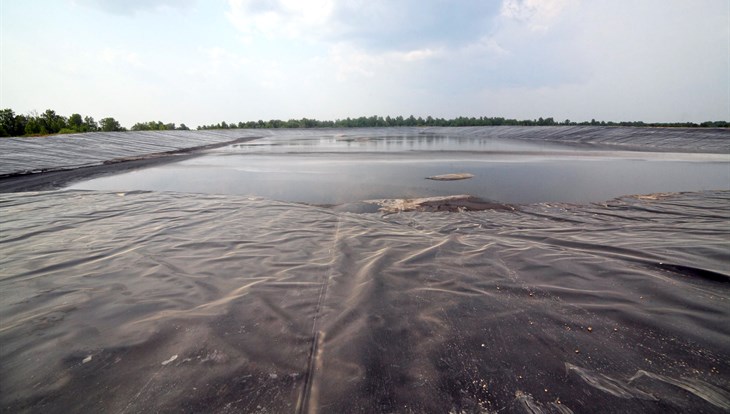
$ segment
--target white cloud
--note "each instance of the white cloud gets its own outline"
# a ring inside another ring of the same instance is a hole
[[[138,54],[135,52],[128,51],[121,49],[104,48],[100,53],[99,57],[106,63],[112,65],[118,65],[120,64],[132,66],[137,68],[141,68],[144,66]]]
[[[87,7],[67,8],[68,2],[6,2],[3,11],[3,54],[1,85],[3,104],[17,110],[54,108],[60,113],[86,112],[96,117],[111,115],[128,125],[147,118],[196,123],[272,118],[303,117],[332,118],[370,114],[413,114],[427,116],[491,115],[517,118],[547,116],[564,119],[633,119],[651,121],[726,119],[730,116],[730,60],[727,45],[730,28],[727,0],[641,0],[593,0],[584,3],[577,0],[459,0],[459,7],[446,0],[319,0],[230,0],[214,3],[186,0],[178,4],[189,5],[185,12],[161,14],[178,3],[172,0],[128,1],[74,0],[126,16],[122,18],[100,14]],[[24,22],[27,15],[38,16],[37,30],[28,31]],[[76,19],[88,22],[84,25],[65,24]]]
[[[503,47],[494,35],[489,36],[485,36],[461,48],[458,52],[464,58],[475,58],[487,56],[494,58],[504,57],[511,53]]]
[[[165,12],[171,10],[185,10],[191,8],[194,4],[196,0],[72,0],[72,4],[85,6],[98,9],[111,14],[123,15],[130,16],[142,11],[148,11]]]
[[[351,0],[228,0],[227,19],[240,31],[244,44],[250,44],[257,38],[282,38],[293,40],[331,44],[340,43],[349,43],[360,49],[372,52],[395,51],[408,51],[428,48],[433,49],[457,46],[468,39],[481,36],[489,29],[491,16],[498,11],[498,3],[480,0],[462,0],[456,5],[446,1],[400,0],[370,0],[366,2]]]
[[[341,82],[351,79],[353,77],[361,77],[370,78],[374,76],[378,67],[382,66],[384,61],[382,56],[377,56],[353,49],[348,44],[336,44],[330,48],[328,57],[336,68],[336,79]]]
[[[437,50],[433,50],[429,48],[422,49],[414,50],[398,53],[394,53],[393,56],[395,59],[400,60],[407,62],[415,62],[430,59],[438,56],[442,53]]]
[[[504,18],[518,21],[526,24],[530,30],[539,31],[548,30],[553,21],[560,15],[563,10],[570,6],[578,5],[579,0],[504,0],[502,4],[500,16]]]
[[[271,1],[259,0],[228,0],[229,10],[226,15],[233,25],[247,37],[255,36],[296,38],[301,37],[318,37],[328,30],[328,23],[334,9],[334,0],[275,0]]]
[[[388,76],[404,66],[409,65],[425,65],[430,60],[437,59],[445,55],[444,51],[439,49],[433,50],[428,48],[411,50],[400,52],[371,52],[356,48],[346,43],[339,43],[331,47],[327,58],[336,69],[336,79],[342,82],[358,77],[371,78],[378,76]]]

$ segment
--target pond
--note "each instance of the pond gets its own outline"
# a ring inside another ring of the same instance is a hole
[[[730,156],[723,154],[691,154],[611,151],[603,149],[490,138],[416,134],[392,135],[330,135],[274,136],[205,152],[199,157],[111,176],[97,178],[72,185],[73,189],[118,191],[145,190],[216,194],[255,195],[278,200],[323,205],[335,205],[375,199],[428,197],[466,194],[496,202],[517,204],[547,202],[585,203],[603,201],[620,195],[726,189],[730,187]],[[426,177],[456,173],[470,173],[474,178],[455,181],[433,181]]]

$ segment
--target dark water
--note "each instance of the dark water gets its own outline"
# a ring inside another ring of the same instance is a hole
[[[621,412],[718,413],[730,411],[730,248],[730,191],[616,199],[600,206],[534,205],[511,211],[452,213],[355,214],[258,198],[147,192],[119,193],[63,191],[0,195],[0,345],[0,406],[3,412],[221,412],[321,412],[513,412],[518,413]]]
[[[271,137],[208,152],[204,156],[178,163],[77,183],[71,188],[114,191],[147,190],[221,194],[256,195],[278,200],[316,204],[340,204],[381,198],[408,198],[468,194],[485,199],[507,203],[563,202],[581,203],[602,201],[626,194],[730,189],[730,156],[721,154],[693,154],[620,152],[582,149],[572,146],[498,139],[439,136],[379,136],[349,137],[308,135],[297,137]],[[438,182],[424,179],[429,176],[464,172],[473,174],[475,178],[460,181]]]

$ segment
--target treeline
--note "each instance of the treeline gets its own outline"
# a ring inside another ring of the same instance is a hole
[[[132,126],[131,130],[135,131],[162,130],[189,130],[189,128],[182,122],[178,128],[175,123],[164,123],[160,121],[151,121],[143,123],[137,123]]]
[[[77,133],[97,131],[122,131],[126,130],[114,118],[110,117],[104,118],[97,122],[90,116],[85,116],[75,113],[68,117],[59,115],[53,110],[49,109],[40,114],[33,112],[26,115],[19,114],[17,115],[10,109],[0,110],[0,137],[19,136],[29,136],[55,134]]]
[[[49,109],[40,114],[33,112],[26,115],[16,114],[10,109],[2,109],[0,113],[0,137],[27,136],[38,136],[54,134],[67,134],[99,131],[110,132],[128,130],[112,117],[103,118],[97,122],[93,117],[75,113],[67,117],[59,115],[53,110]],[[178,127],[173,123],[164,123],[160,121],[151,121],[144,123],[136,123],[131,129],[135,131],[152,130],[169,130],[173,129],[184,130],[190,130],[184,123]]]
[[[553,117],[521,120],[499,117],[461,117],[450,119],[429,117],[425,118],[412,116],[406,117],[375,116],[340,119],[334,121],[303,118],[284,121],[276,119],[231,123],[223,122],[216,124],[198,126],[197,130],[248,128],[246,129],[269,128],[345,128],[368,127],[422,127],[429,126],[452,127],[479,126],[536,126],[573,125],[652,127],[719,128],[730,128],[730,121],[710,121],[699,123],[688,122],[666,123],[647,123],[640,121],[619,122],[590,120],[592,121],[576,122],[568,120],[556,121]],[[41,114],[33,112],[26,115],[16,114],[10,109],[2,109],[0,113],[0,137],[23,136],[76,133],[99,131],[127,131],[112,117],[106,117],[97,122],[91,117],[75,113],[67,117],[59,115],[53,110],[49,109]],[[130,129],[134,131],[167,130],[190,130],[185,124],[165,123],[158,121],[135,123]]]
[[[607,122],[594,120],[581,122],[575,122],[568,119],[561,121],[555,121],[553,117],[521,120],[498,117],[461,117],[450,119],[428,117],[424,118],[411,116],[406,118],[402,116],[392,117],[388,116],[384,117],[378,116],[340,119],[333,121],[323,121],[306,118],[285,121],[276,119],[231,123],[223,122],[216,124],[197,126],[198,130],[212,129],[259,128],[342,128],[365,127],[417,127],[430,126],[449,127],[482,126],[552,126],[560,125],[569,126],[581,125],[646,127],[725,128],[730,127],[730,121],[710,121],[699,123],[688,122],[666,123],[647,123],[640,121]]]

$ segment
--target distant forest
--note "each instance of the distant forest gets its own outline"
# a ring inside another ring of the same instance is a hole
[[[0,113],[0,137],[27,136],[40,136],[54,134],[66,134],[102,131],[107,132],[128,130],[112,117],[103,118],[97,122],[91,117],[75,113],[67,117],[59,115],[53,110],[49,109],[40,114],[33,112],[26,115],[16,114],[10,109],[2,109]],[[156,121],[137,123],[132,126],[131,130],[137,131],[144,130],[190,130],[184,123],[177,126],[173,123],[165,123]]]
[[[521,120],[498,117],[461,117],[450,119],[428,117],[424,118],[411,116],[407,117],[376,116],[340,119],[333,121],[323,121],[305,118],[284,121],[276,119],[231,123],[223,122],[216,124],[198,126],[197,130],[247,128],[251,129],[264,128],[348,128],[371,127],[401,127],[405,126],[416,127],[434,126],[447,127],[482,126],[562,126],[579,125],[649,127],[714,128],[730,128],[730,121],[708,121],[697,124],[692,122],[662,123],[647,123],[640,121],[619,122],[590,120],[592,121],[576,122],[567,119],[563,121],[555,121],[552,117],[533,120]],[[67,117],[59,115],[53,110],[49,109],[40,114],[33,112],[25,115],[17,114],[11,109],[2,109],[0,113],[0,137],[25,136],[35,136],[103,131],[126,131],[114,117],[103,118],[97,122],[91,117],[75,113]],[[131,127],[131,131],[166,130],[190,130],[185,124],[166,123],[159,121],[137,122]]]
[[[388,116],[384,118],[379,116],[340,119],[333,121],[322,121],[314,119],[303,118],[299,120],[293,119],[287,121],[277,120],[262,121],[264,120],[233,123],[222,122],[217,124],[198,126],[197,130],[208,129],[256,128],[346,128],[369,127],[401,127],[405,126],[418,127],[432,126],[447,127],[486,126],[567,126],[585,125],[604,126],[657,127],[706,128],[730,128],[730,121],[709,121],[698,124],[691,122],[663,123],[647,123],[640,121],[624,121],[620,122],[591,120],[582,122],[575,122],[568,119],[561,121],[555,121],[553,117],[521,120],[498,117],[461,117],[450,119],[428,117],[424,118],[411,116],[406,118],[402,116],[392,117]]]

